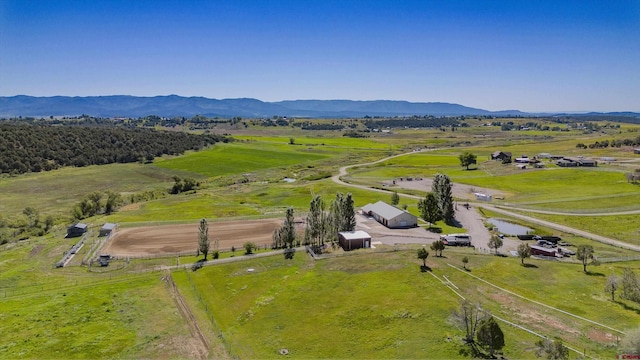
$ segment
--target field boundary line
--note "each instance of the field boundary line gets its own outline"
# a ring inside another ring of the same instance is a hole
[[[550,340],[547,336],[538,333],[523,326],[510,321],[505,319],[498,316],[493,313],[485,312],[487,311],[481,310],[486,313],[487,313],[498,320],[517,328],[527,332],[535,336],[537,336],[543,339]],[[446,282],[441,280],[434,274],[430,272],[433,276],[440,280],[442,283],[453,291],[459,296],[463,299],[466,300],[464,297],[450,287],[452,286],[457,289],[459,288],[444,275],[441,275],[448,281]],[[566,348],[580,355],[591,358],[591,359],[595,359],[594,357],[586,355],[586,354],[570,346],[569,347],[566,343],[562,343]]]
[[[525,300],[545,307],[576,318],[602,327],[622,334],[626,334],[624,332],[606,325],[571,313],[554,307],[529,298],[523,296],[493,284],[479,277],[469,273],[465,272],[453,265],[447,263],[448,266],[465,274],[483,282],[495,288]]]

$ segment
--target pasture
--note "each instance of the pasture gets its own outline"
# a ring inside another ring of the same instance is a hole
[[[278,349],[285,348],[294,356],[317,358],[354,357],[359,358],[459,358],[466,351],[461,341],[462,332],[449,322],[450,312],[457,307],[459,299],[456,294],[440,282],[445,276],[458,286],[460,294],[474,301],[480,301],[485,309],[524,327],[549,336],[559,336],[568,344],[587,350],[591,356],[604,357],[615,355],[616,334],[605,328],[594,328],[590,323],[541,308],[535,304],[499,291],[450,267],[447,262],[461,268],[461,258],[468,252],[447,249],[444,258],[429,257],[428,264],[439,279],[420,271],[414,251],[377,253],[373,252],[315,261],[299,253],[290,262],[278,257],[204,268],[196,272],[175,272],[174,277],[181,288],[211,311],[232,355],[242,358],[278,358]],[[527,260],[536,267],[521,267],[518,259],[506,259],[493,256],[470,255],[470,273],[526,297],[622,330],[635,326],[640,319],[637,306],[626,302],[611,302],[604,290],[604,277],[583,274],[580,265],[534,260]],[[535,336],[501,322],[507,345],[503,351],[508,358],[535,358],[534,348]],[[621,272],[621,264],[601,269],[608,273]],[[361,336],[351,336],[356,329]]]
[[[269,128],[265,137],[257,127],[239,131],[238,141],[179,156],[156,159],[153,163],[121,164],[72,168],[0,178],[0,220],[23,217],[22,210],[28,206],[59,219],[51,234],[0,245],[0,300],[2,304],[0,357],[45,358],[199,358],[197,339],[189,325],[195,322],[182,314],[165,274],[153,269],[198,261],[195,256],[132,260],[102,269],[88,269],[80,263],[96,239],[94,235],[67,268],[52,268],[76,239],[63,239],[71,206],[93,191],[114,191],[126,198],[131,194],[172,188],[173,176],[192,177],[203,183],[196,191],[127,205],[110,215],[99,215],[85,220],[94,231],[104,222],[116,222],[126,230],[148,225],[173,225],[208,218],[214,235],[216,222],[237,221],[281,222],[287,206],[294,206],[296,217],[304,217],[313,194],[320,194],[328,204],[338,191],[353,194],[356,208],[379,200],[390,201],[390,195],[336,184],[328,178],[344,165],[365,163],[416,148],[441,148],[427,152],[415,152],[374,165],[353,167],[344,180],[377,188],[396,189],[382,183],[401,176],[428,177],[440,171],[450,176],[453,182],[500,191],[506,198],[495,202],[530,209],[552,210],[584,216],[526,214],[638,244],[638,215],[589,216],[593,213],[640,209],[640,187],[626,182],[623,173],[637,166],[627,149],[575,149],[576,142],[591,143],[601,138],[630,138],[638,127],[626,126],[601,133],[530,131],[500,132],[499,127],[463,126],[454,132],[435,129],[400,129],[362,139],[342,138],[341,133]],[[420,272],[415,249],[394,251],[382,245],[378,251],[361,251],[316,262],[300,251],[289,262],[278,256],[205,267],[197,271],[177,269],[171,273],[210,346],[209,358],[283,358],[277,352],[285,347],[293,357],[313,358],[470,358],[461,341],[462,332],[449,321],[449,312],[457,306],[458,296],[443,284],[444,275],[460,288],[459,293],[501,317],[547,336],[559,336],[568,344],[598,358],[615,357],[616,332],[536,305],[531,299],[624,331],[640,323],[639,305],[623,300],[612,301],[603,290],[606,277],[628,267],[640,270],[639,262],[605,263],[584,275],[580,264],[526,259],[531,266],[520,266],[519,259],[498,257],[463,249],[446,249],[443,258],[428,257],[434,275]],[[509,165],[484,161],[495,149],[532,156],[542,152],[596,157],[613,156],[630,161],[585,168],[566,169],[545,163],[545,169],[520,171]],[[506,339],[505,357],[535,359],[535,335],[501,322]],[[599,258],[629,257],[635,253],[560,233],[569,243],[593,245]],[[477,170],[465,171],[459,164],[458,155],[465,150],[479,155]],[[401,197],[400,206],[418,216],[417,200]],[[481,282],[470,274],[530,299],[526,300]],[[468,273],[447,266],[461,267],[463,255],[470,258]],[[544,234],[556,234],[552,230],[525,224]],[[419,196],[429,189],[401,190]],[[469,119],[470,124],[481,124],[486,120]],[[460,232],[443,225],[444,232]],[[296,180],[284,183],[285,176]]]

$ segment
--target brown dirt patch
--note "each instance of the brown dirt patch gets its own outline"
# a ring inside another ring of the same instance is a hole
[[[152,226],[119,229],[101,252],[115,256],[138,256],[172,254],[193,251],[194,255],[197,249],[198,229],[198,221],[191,224]],[[255,242],[258,246],[271,245],[273,231],[282,224],[283,219],[264,219],[262,220],[251,220],[220,222],[209,222],[209,236],[212,248],[214,239],[219,239],[219,250],[227,250],[234,246],[239,250],[246,241]]]
[[[45,245],[43,244],[35,246],[31,251],[30,250],[29,257],[33,257],[38,255],[44,249]]]
[[[121,207],[117,210],[121,211],[135,211],[140,209],[140,203],[133,203]]]

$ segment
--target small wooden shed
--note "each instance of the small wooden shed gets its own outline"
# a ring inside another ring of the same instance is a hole
[[[81,236],[88,231],[88,225],[83,223],[77,223],[67,228],[67,233],[66,237],[69,238]]]

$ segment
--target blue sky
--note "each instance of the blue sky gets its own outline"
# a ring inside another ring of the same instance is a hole
[[[419,102],[442,101],[493,110],[514,109],[528,111],[640,111],[640,0],[576,1],[500,1],[302,0],[134,1],[100,0],[72,1],[0,0],[0,96],[24,95],[43,96],[61,95],[78,96],[123,94],[145,96],[173,94],[217,98],[251,97],[266,101],[302,99],[403,100]]]

